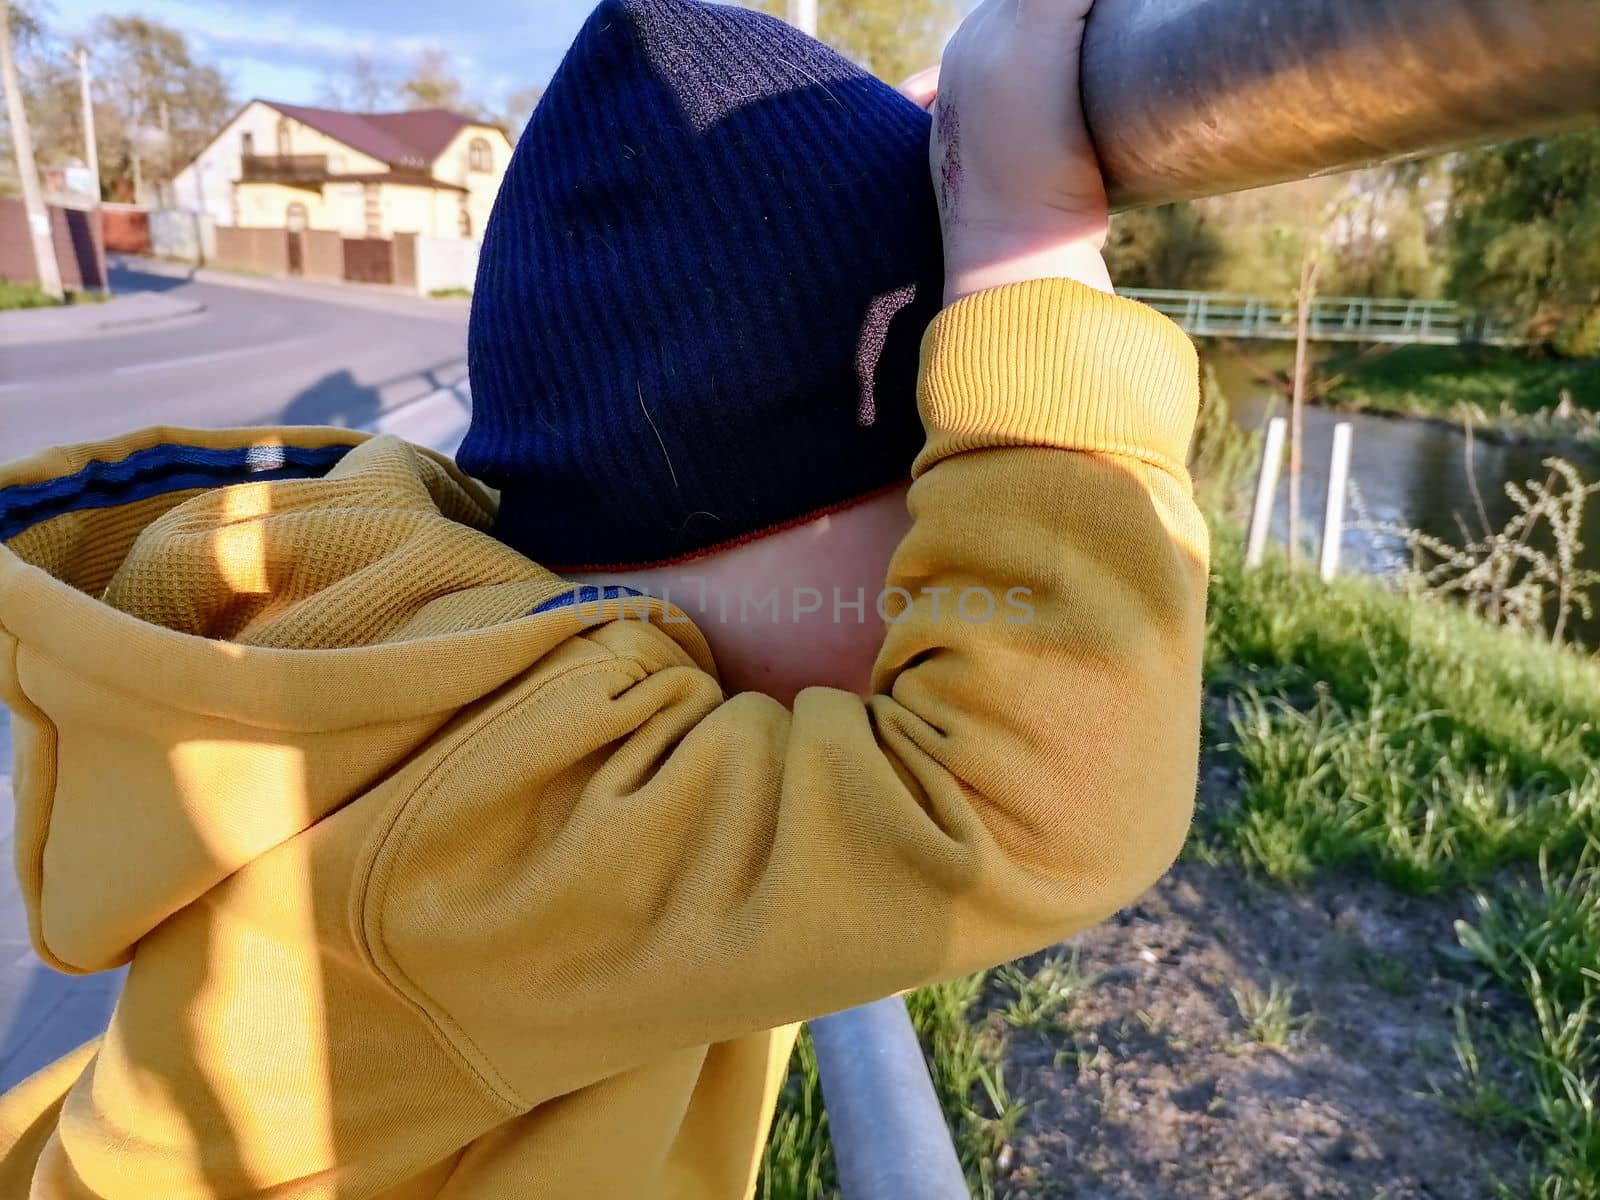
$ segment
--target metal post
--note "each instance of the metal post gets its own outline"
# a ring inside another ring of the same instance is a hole
[[[1342,538],[1344,509],[1346,503],[1353,432],[1351,422],[1341,422],[1335,425],[1330,461],[1320,561],[1320,575],[1324,582],[1332,581],[1338,570]]]
[[[1114,205],[1127,207],[1219,194],[1476,143],[1510,139],[1578,123],[1600,112],[1600,4],[1592,0],[1198,0],[1096,0],[1087,25],[1082,74],[1085,109]]]
[[[193,167],[198,208],[195,215],[196,261],[197,266],[204,266],[206,262],[204,238],[204,224],[206,213],[206,197],[204,187],[203,172],[207,164],[203,153],[193,161]]]
[[[817,32],[817,0],[787,0],[787,21],[804,32],[814,37]]]
[[[1286,418],[1274,417],[1268,423],[1249,530],[1245,562],[1247,568],[1259,567],[1263,559],[1287,433]]]
[[[105,235],[96,131],[92,100],[92,92],[88,49],[80,46],[76,52],[79,71],[86,163],[91,178],[93,237],[102,293],[110,291],[104,251]]]
[[[970,1195],[903,1001],[895,997],[810,1022],[809,1029],[816,1053],[842,1195],[845,1200],[970,1200]]]

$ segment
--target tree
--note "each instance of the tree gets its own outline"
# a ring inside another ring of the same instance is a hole
[[[234,105],[229,82],[217,68],[195,61],[183,32],[140,16],[106,16],[92,25],[89,43],[94,56],[95,118],[100,139],[102,186],[108,194],[134,198],[135,180],[146,174],[167,180],[203,149],[232,112]],[[71,110],[72,83],[69,64],[66,86]],[[54,81],[51,96],[62,85]]]
[[[427,47],[420,52],[414,62],[410,75],[398,85],[398,94],[403,106],[409,109],[443,108],[459,111],[469,107],[465,102],[463,86],[454,73],[448,52],[438,47]]]
[[[1524,322],[1532,335],[1572,354],[1600,354],[1600,189],[1600,130],[1590,128],[1547,138],[1527,140],[1465,153],[1457,159],[1450,224],[1451,258],[1448,287],[1452,296],[1470,305],[1495,308]]]
[[[1329,253],[1323,269],[1323,290],[1330,294],[1406,298],[1435,298],[1441,294],[1443,282],[1444,216],[1448,205],[1450,178],[1447,162],[1438,158],[1376,167],[1346,175],[1337,202],[1337,214],[1325,235]]]
[[[1113,279],[1121,286],[1143,288],[1204,289],[1212,284],[1225,252],[1221,241],[1208,219],[1194,205],[1185,203],[1119,213],[1113,219],[1104,254]]]
[[[368,113],[384,111],[399,105],[400,83],[393,73],[364,51],[353,55],[345,67],[325,80],[319,98],[320,102],[330,107]]]
[[[938,62],[944,44],[961,19],[966,7],[958,0],[820,0],[818,11],[818,38],[885,81],[895,85],[914,72]],[[747,6],[781,18],[786,10],[786,0],[746,0]]]
[[[65,145],[77,128],[68,94],[64,89],[65,63],[37,5],[12,2],[7,26],[12,40],[12,54],[37,165],[42,168],[58,165],[56,147]],[[18,193],[22,184],[16,169],[16,150],[9,120],[0,139],[1,170],[0,191]]]
[[[546,90],[544,85],[533,85],[513,90],[508,94],[500,118],[500,122],[514,142],[518,139]]]

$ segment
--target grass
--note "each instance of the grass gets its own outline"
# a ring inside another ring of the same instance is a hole
[[[1462,405],[1472,405],[1486,413],[1533,414],[1556,407],[1563,391],[1570,393],[1574,404],[1581,409],[1600,410],[1600,360],[1567,360],[1536,356],[1511,348],[1460,346],[1407,346],[1376,356],[1337,355],[1322,362],[1322,373],[1337,380],[1324,396],[1325,403],[1344,409],[1452,419]]]
[[[1238,765],[1243,783],[1238,805],[1197,830],[1213,852],[1290,885],[1331,868],[1358,870],[1414,893],[1471,888],[1477,916],[1458,925],[1455,958],[1481,984],[1514,996],[1521,1018],[1507,1025],[1463,1018],[1457,1040],[1464,1110],[1522,1131],[1537,1150],[1538,1167],[1520,1190],[1540,1200],[1594,1200],[1600,1196],[1600,665],[1526,635],[1496,629],[1439,602],[1404,597],[1357,578],[1324,585],[1278,562],[1244,573],[1235,540],[1225,531],[1218,537],[1208,658],[1208,686],[1224,699],[1229,717],[1211,733]],[[1511,1094],[1483,1064],[1489,1053],[1523,1083]],[[1270,1011],[1270,994],[1252,1012]]]
[[[0,280],[0,311],[11,311],[25,309],[56,306],[59,302],[45,293],[37,285]]]
[[[1039,1030],[1057,1027],[1057,1018],[1065,1014],[1080,995],[1099,981],[1100,975],[1082,970],[1078,952],[1067,953],[1058,951],[1046,955],[1037,967],[1031,969],[1023,963],[1007,964],[996,969],[993,977],[1011,997],[1001,1013],[1002,1020],[1011,1028],[1021,1030]]]
[[[0,312],[49,307],[55,307],[61,304],[91,304],[103,302],[110,298],[103,293],[88,291],[68,291],[64,301],[57,301],[46,293],[36,284],[0,280]]]
[[[1252,1039],[1266,1049],[1286,1049],[1297,1034],[1308,1027],[1314,1021],[1311,1014],[1294,1012],[1295,988],[1272,979],[1265,990],[1247,979],[1240,987],[1230,989],[1236,1008]]]

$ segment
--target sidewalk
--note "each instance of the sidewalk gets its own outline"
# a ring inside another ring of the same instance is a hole
[[[135,293],[100,302],[0,312],[0,346],[30,344],[45,341],[86,337],[99,333],[115,332],[196,315],[204,310],[204,304],[197,300],[164,293]]]
[[[112,266],[168,277],[371,309],[415,317],[420,316],[456,323],[464,321],[470,302],[465,297],[437,298],[422,296],[411,290],[387,285],[324,282],[284,277],[246,274],[217,268],[202,267],[128,255],[113,255],[110,260]]]

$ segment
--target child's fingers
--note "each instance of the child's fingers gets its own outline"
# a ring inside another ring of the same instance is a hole
[[[900,84],[897,90],[921,108],[929,109],[937,97],[940,69],[939,65],[934,65],[913,74]]]

